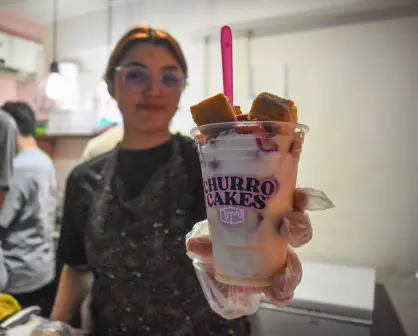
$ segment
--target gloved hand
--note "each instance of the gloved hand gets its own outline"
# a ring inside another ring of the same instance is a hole
[[[285,268],[278,273],[269,287],[248,287],[232,286],[220,283],[213,276],[214,272],[212,256],[212,246],[207,225],[207,221],[198,223],[186,237],[187,250],[189,255],[194,261],[194,265],[203,290],[213,310],[225,318],[230,319],[254,313],[257,309],[260,297],[254,294],[265,294],[273,304],[279,307],[286,305],[293,299],[294,291],[302,278],[302,267],[299,259],[293,250],[293,248],[302,246],[310,241],[312,237],[312,227],[308,216],[304,211],[309,210],[324,210],[334,206],[323,192],[310,188],[296,189],[294,196],[294,211],[283,216],[279,224],[279,233],[288,241],[289,246]]]

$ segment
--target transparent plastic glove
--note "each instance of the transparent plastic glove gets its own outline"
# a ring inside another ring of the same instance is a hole
[[[215,279],[213,264],[210,262],[201,262],[195,259],[193,263],[196,273],[206,298],[212,310],[226,319],[235,319],[247,315],[253,314],[257,311],[261,298],[261,293],[259,289],[255,290],[244,287],[227,285],[219,282]],[[205,238],[209,241],[208,236]]]
[[[309,217],[304,211],[323,211],[334,207],[334,205],[324,192],[316,189],[308,188],[299,188],[295,190],[294,197],[294,211],[287,214],[282,218],[280,229],[280,233],[282,237],[286,238],[291,246],[296,248],[304,245],[312,239],[312,226]]]
[[[324,210],[334,207],[333,202],[321,191],[307,188],[296,190],[294,196],[294,211],[284,216],[278,224],[280,234],[288,241],[290,246],[287,255],[285,268],[278,273],[269,287],[251,287],[231,286],[218,282],[214,277],[214,271],[212,255],[212,246],[209,232],[208,221],[203,221],[195,224],[191,232],[186,235],[186,242],[187,254],[192,260],[203,291],[212,309],[218,314],[227,319],[232,319],[255,313],[261,298],[261,294],[265,294],[274,305],[281,307],[288,304],[293,297],[294,291],[302,278],[302,268],[299,259],[291,247],[299,247],[309,242],[312,237],[312,228],[308,215],[303,212],[307,210]]]
[[[74,335],[73,330],[69,325],[63,322],[57,321],[44,321],[46,322],[42,323],[38,326],[32,331],[31,336],[38,336],[53,335],[72,336]]]

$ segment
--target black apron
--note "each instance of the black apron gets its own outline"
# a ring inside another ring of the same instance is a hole
[[[179,147],[179,140],[172,137],[172,156],[168,163],[160,168],[147,183],[138,197],[127,202],[123,201],[123,184],[115,172],[117,160],[117,148],[113,153],[104,168],[86,229],[85,236],[88,265],[93,271],[95,280],[92,290],[92,304],[93,336],[142,335],[163,336],[250,335],[249,325],[246,319],[226,320],[212,312],[204,296],[194,272],[192,262],[185,253],[185,235],[193,226],[189,211],[193,205],[193,199],[189,184],[185,166]]]

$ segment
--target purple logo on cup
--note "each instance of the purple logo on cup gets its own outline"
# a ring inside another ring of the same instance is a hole
[[[221,218],[227,218],[231,209],[235,211],[249,209],[255,211],[260,211],[264,209],[268,200],[278,189],[278,183],[273,179],[268,178],[263,179],[253,176],[225,176],[214,176],[204,179],[203,184],[207,208],[227,209],[228,215]],[[220,211],[218,213],[221,219]],[[232,216],[235,218],[238,214]]]
[[[236,208],[232,207],[225,207],[223,208],[218,208],[218,217],[220,222],[224,224],[231,225],[241,224],[244,223],[244,218],[245,213],[243,209]]]

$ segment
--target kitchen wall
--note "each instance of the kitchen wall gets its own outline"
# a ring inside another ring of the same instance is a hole
[[[38,103],[37,99],[39,95],[39,90],[37,81],[35,80],[27,82],[21,82],[16,77],[9,74],[0,73],[0,104],[3,104],[7,100],[15,100],[17,99],[25,101],[31,104],[34,109],[37,110]],[[10,34],[31,40],[37,42],[43,42],[43,29],[42,25],[23,18],[0,9],[0,30]],[[41,115],[40,118],[48,118],[44,115]]]
[[[24,82],[18,80],[17,77],[10,74],[0,73],[0,105],[9,100],[22,100],[28,102],[35,109],[38,119],[48,119],[49,115],[48,111],[38,109],[40,96],[38,81],[36,80]],[[57,141],[54,154],[59,186],[63,188],[68,171],[77,163],[87,140],[77,139],[69,139]],[[0,30],[20,37],[29,39],[38,42],[42,42],[44,37],[43,25],[35,23],[13,14],[0,10]]]
[[[335,203],[337,208],[326,212],[311,214],[314,227],[314,240],[299,252],[304,259],[340,262],[347,264],[377,267],[382,275],[398,270],[416,270],[418,251],[418,209],[415,203],[418,198],[417,160],[418,146],[414,137],[415,129],[418,124],[417,104],[418,82],[418,16],[318,29],[253,39],[251,53],[254,69],[254,88],[256,92],[268,91],[277,92],[280,86],[280,66],[287,63],[288,75],[288,95],[297,102],[301,122],[310,126],[311,130],[306,139],[300,167],[299,181],[302,186],[311,186],[325,190]],[[236,48],[235,58],[236,62],[235,77],[237,103],[247,104],[249,96],[248,73],[245,60],[245,39],[239,39],[235,42]],[[210,52],[210,94],[222,91],[219,68],[220,64],[219,51],[213,46]]]
[[[17,99],[18,95],[17,83],[16,82],[12,76],[7,74],[0,74],[0,107],[5,102],[8,100],[13,100]]]
[[[38,42],[43,42],[43,27],[39,24],[10,13],[0,9],[0,30],[17,36]]]
[[[300,167],[300,185],[324,189],[335,203],[337,208],[326,212],[311,214],[315,232],[313,242],[298,251],[304,259],[377,267],[381,276],[397,271],[417,270],[418,210],[414,203],[418,195],[418,180],[413,176],[418,167],[416,156],[417,146],[413,138],[414,128],[417,124],[416,97],[418,90],[418,41],[415,34],[418,29],[418,17],[388,19],[383,17],[379,20],[346,24],[331,24],[318,28],[254,38],[251,48],[251,58],[254,71],[253,86],[254,92],[268,91],[277,92],[284,86],[280,78],[284,64],[288,70],[288,95],[297,102],[300,112],[300,121],[310,126]],[[190,67],[189,85],[182,98],[179,111],[173,121],[173,127],[187,133],[193,124],[187,107],[208,95],[220,92],[222,88],[219,47],[216,41],[207,54],[202,41],[181,39]],[[247,39],[239,38],[234,41],[235,59],[235,96],[238,103],[247,109],[252,98],[247,67]],[[97,63],[96,68],[88,67],[99,78],[106,58],[102,53],[84,50],[71,54],[70,45],[68,41],[63,48],[69,57],[80,57],[87,64]],[[77,163],[84,143],[80,145],[59,162],[63,172]],[[76,35],[78,43],[87,40],[86,36]],[[66,40],[71,41],[68,23]],[[210,61],[204,64],[205,57]]]

